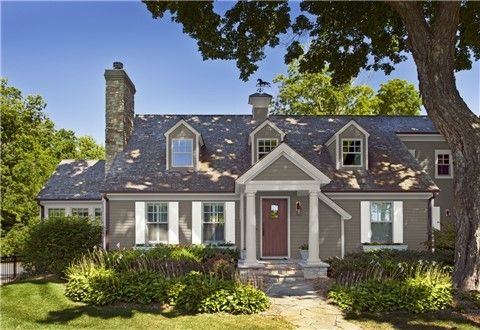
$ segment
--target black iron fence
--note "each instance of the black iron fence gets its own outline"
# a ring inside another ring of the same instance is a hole
[[[22,274],[24,270],[21,262],[21,258],[17,256],[0,256],[0,284],[8,283],[8,282],[12,281],[17,278],[21,274]]]

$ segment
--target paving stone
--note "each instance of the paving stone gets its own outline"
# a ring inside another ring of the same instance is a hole
[[[283,317],[299,329],[312,330],[357,330],[361,328],[345,320],[343,314],[339,308],[328,304],[326,300],[317,295],[313,287],[313,282],[306,280],[301,281],[277,283],[272,283],[266,293],[271,297],[272,306],[269,312]]]

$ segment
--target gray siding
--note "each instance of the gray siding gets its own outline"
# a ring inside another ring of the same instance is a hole
[[[191,234],[192,226],[192,205],[191,201],[180,201],[179,204],[179,244],[191,244],[192,238],[192,232]]]
[[[289,160],[283,156],[281,156],[253,179],[262,181],[265,180],[313,180],[310,176]]]
[[[194,133],[190,130],[184,125],[180,125],[180,126],[170,133],[168,137],[168,143],[167,150],[169,157],[169,165],[170,169],[175,170],[189,170],[196,168],[197,164],[197,158],[196,156],[199,151],[199,144]],[[172,140],[177,138],[193,139],[193,167],[172,167]]]
[[[349,127],[339,135],[339,148],[337,157],[341,165],[342,163],[342,139],[361,139],[362,141],[362,156],[363,166],[361,167],[357,167],[341,166],[346,169],[359,169],[366,168],[366,155],[367,157],[366,148],[367,150],[366,143],[366,136],[359,130],[354,126],[352,125]],[[333,145],[336,142],[332,142]]]
[[[254,162],[258,161],[257,153],[258,139],[263,138],[267,138],[276,139],[278,140],[278,144],[280,144],[281,140],[281,136],[279,132],[278,132],[269,125],[266,125],[255,134],[253,138],[253,148],[254,152],[253,156],[254,158]]]
[[[110,217],[109,226],[109,235],[110,249],[123,248],[129,248],[135,245],[135,201],[109,201],[109,213]]]
[[[320,258],[323,259],[336,256],[341,258],[341,223],[340,216],[335,211],[325,204],[319,200],[319,250]]]
[[[409,141],[404,143],[408,149],[414,149],[416,158],[435,183],[440,189],[440,193],[435,199],[435,206],[440,206],[441,210],[440,209],[441,222],[446,221],[453,221],[452,216],[448,217],[444,214],[446,209],[453,210],[453,178],[435,178],[435,150],[450,150],[446,142],[415,142]]]

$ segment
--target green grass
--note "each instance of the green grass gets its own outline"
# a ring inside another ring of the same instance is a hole
[[[225,314],[214,314],[182,315],[172,312],[165,312],[144,307],[97,307],[71,301],[64,296],[64,284],[58,281],[39,279],[8,284],[0,288],[0,306],[1,314],[0,325],[2,329],[33,329],[37,328],[48,329],[73,329],[82,328],[105,329],[135,329],[139,328],[180,329],[279,329],[291,328],[291,325],[281,318],[263,315],[241,315],[237,316]]]
[[[412,329],[413,330],[441,330],[451,329],[460,330],[475,330],[480,329],[480,319],[473,315],[466,315],[450,311],[443,311],[433,313],[417,314],[397,312],[398,313],[370,314],[348,315],[346,319],[351,322],[356,324],[363,329],[368,330]]]

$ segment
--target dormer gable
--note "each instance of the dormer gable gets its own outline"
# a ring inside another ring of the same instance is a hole
[[[204,144],[202,135],[194,128],[184,120],[182,118],[166,132],[164,133],[166,140],[166,169],[179,170],[198,170],[200,166],[200,149]]]
[[[368,170],[368,141],[370,134],[354,120],[351,120],[334,134],[326,143],[326,145],[336,165],[336,169],[353,170],[364,169]]]
[[[283,142],[285,137],[285,133],[272,122],[267,119],[254,129],[249,135],[248,143],[251,147],[251,164],[254,164],[261,158]]]

